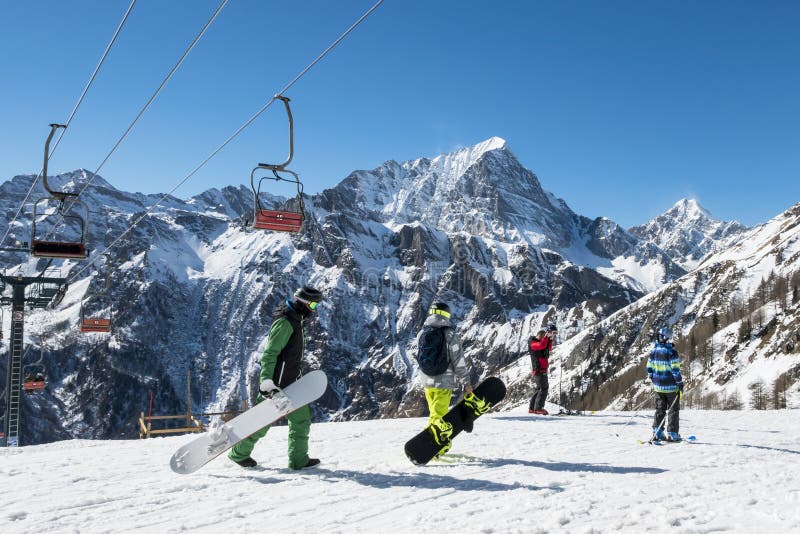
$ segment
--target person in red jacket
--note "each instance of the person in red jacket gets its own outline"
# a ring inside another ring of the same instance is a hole
[[[553,324],[549,324],[545,330],[540,330],[536,336],[530,338],[529,343],[529,352],[531,357],[532,367],[532,377],[534,381],[534,392],[529,404],[529,413],[540,415],[548,415],[548,412],[544,408],[549,388],[548,372],[549,364],[549,353],[553,346],[553,340],[557,333],[557,327]]]

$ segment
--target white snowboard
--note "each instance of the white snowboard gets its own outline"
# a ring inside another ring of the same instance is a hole
[[[315,370],[302,377],[271,398],[265,400],[222,425],[202,434],[177,450],[170,460],[170,465],[173,471],[180,474],[192,473],[242,440],[293,411],[321,397],[327,388],[327,378],[323,371]]]

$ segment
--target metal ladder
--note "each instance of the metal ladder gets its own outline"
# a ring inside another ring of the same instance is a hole
[[[7,418],[8,416],[8,430],[6,438],[7,447],[15,447],[19,445],[20,410],[21,399],[23,363],[23,327],[24,323],[22,320],[16,321],[12,316],[12,329],[9,364],[10,370],[9,376],[8,405]]]

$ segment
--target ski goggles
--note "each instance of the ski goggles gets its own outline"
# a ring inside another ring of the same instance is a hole
[[[299,297],[295,297],[296,300],[306,305],[309,309],[313,311],[314,310],[319,306],[320,302],[316,301],[310,301]]]

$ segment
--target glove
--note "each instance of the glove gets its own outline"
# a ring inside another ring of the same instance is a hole
[[[261,382],[259,386],[259,391],[262,396],[266,398],[270,397],[280,390],[270,378]]]
[[[537,371],[536,370],[532,370],[534,371],[531,371],[531,376],[535,376],[537,375]]]
[[[678,384],[679,397],[682,399],[684,391],[684,386],[681,382],[681,384]]]

